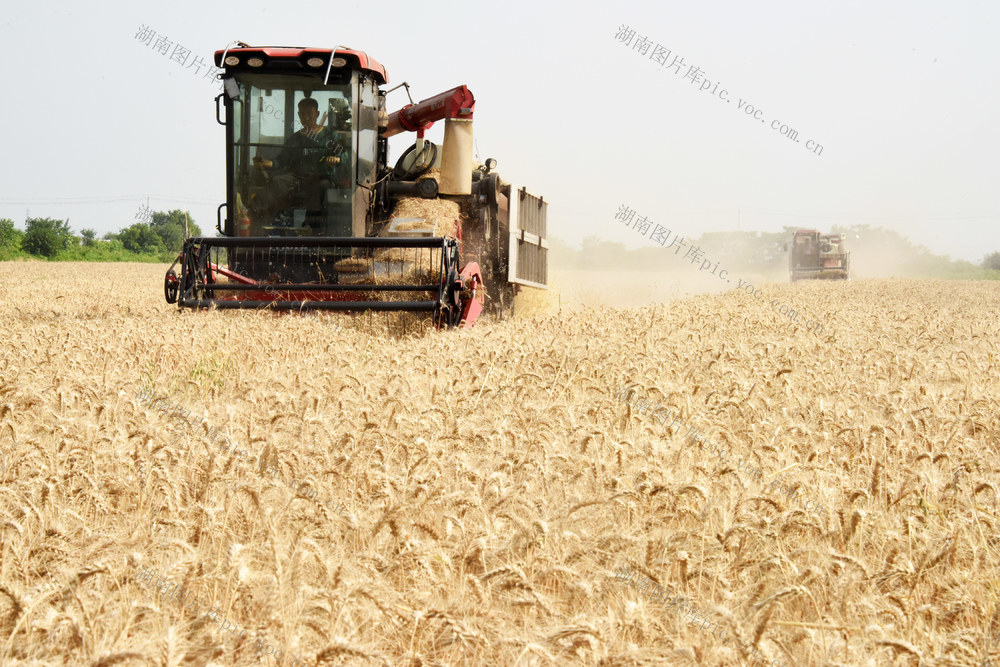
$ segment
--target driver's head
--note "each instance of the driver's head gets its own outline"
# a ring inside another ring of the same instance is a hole
[[[304,127],[310,127],[314,126],[319,115],[319,106],[317,101],[312,98],[305,98],[298,103],[298,111],[299,119]]]

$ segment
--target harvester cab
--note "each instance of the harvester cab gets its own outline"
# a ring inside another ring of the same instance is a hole
[[[223,91],[216,99],[216,118],[226,129],[227,198],[218,210],[218,237],[189,238],[165,279],[166,300],[190,308],[269,308],[281,310],[388,311],[427,313],[437,326],[470,326],[484,307],[501,312],[511,309],[516,284],[545,287],[547,278],[546,201],[503,182],[494,170],[495,159],[476,166],[472,158],[472,117],[476,100],[464,85],[387,115],[384,67],[361,51],[242,45],[215,54],[216,64],[222,69]],[[388,164],[388,138],[404,131],[418,132],[417,142],[391,169]],[[438,120],[446,121],[444,141],[440,147],[423,140],[423,132]]]
[[[821,235],[819,231],[801,229],[794,232],[789,255],[789,264],[790,278],[792,282],[802,279],[840,279],[847,280],[849,276],[849,253],[845,249],[842,235],[838,234]]]

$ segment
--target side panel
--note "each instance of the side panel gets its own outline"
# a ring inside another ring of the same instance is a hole
[[[512,184],[510,188],[509,204],[510,208],[509,251],[508,278],[509,282],[540,288],[547,288],[547,255],[548,251],[547,234],[547,202],[542,198],[529,193],[525,188],[519,188]]]

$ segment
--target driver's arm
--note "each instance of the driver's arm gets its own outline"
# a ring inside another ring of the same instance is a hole
[[[343,145],[337,142],[333,149],[328,151],[328,155],[321,159],[326,165],[335,165],[340,164],[348,159],[348,151]],[[335,141],[332,137],[332,132],[328,137],[327,147],[328,146]]]
[[[301,133],[294,133],[285,143],[278,155],[272,160],[258,156],[253,159],[253,165],[264,168],[274,168],[285,170],[292,168],[300,157],[302,145]]]

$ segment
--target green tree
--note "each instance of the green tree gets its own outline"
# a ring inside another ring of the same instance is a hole
[[[583,239],[581,254],[586,264],[586,268],[595,269],[601,269],[630,268],[629,262],[632,258],[624,243],[611,242],[596,236],[588,236]]]
[[[59,252],[68,248],[73,237],[67,221],[45,218],[28,218],[26,222],[22,248],[29,253],[49,258],[53,257]]]
[[[1000,270],[1000,252],[993,252],[985,257],[982,263],[982,267],[988,269],[996,270]]]
[[[122,230],[117,236],[126,250],[136,253],[151,252],[156,253],[164,251],[165,247],[161,238],[147,223],[136,223]]]
[[[168,212],[155,211],[149,226],[160,238],[164,248],[171,251],[180,251],[185,237],[185,218],[187,214],[189,236],[201,236],[201,230],[184,210],[173,210]]]
[[[81,231],[81,235],[83,242],[83,246],[90,246],[94,245],[96,234],[95,230],[89,229],[84,229]]]
[[[14,225],[13,221],[8,219],[0,219],[0,249],[12,250],[15,251],[20,249],[24,233],[17,229]]]
[[[735,231],[722,231],[720,232],[706,232],[694,240],[688,239],[687,244],[691,249],[697,248],[704,254],[704,258],[713,260],[712,267],[717,262],[728,271],[757,271],[766,272],[776,270],[788,263],[784,248],[790,237],[790,233],[782,232]],[[682,249],[678,254],[678,259],[683,258],[687,251]]]

